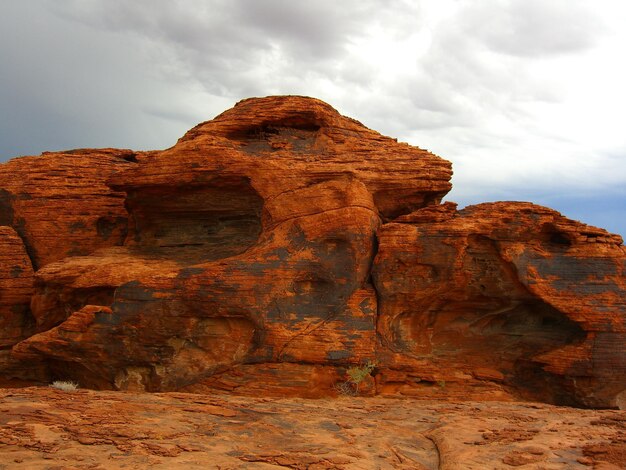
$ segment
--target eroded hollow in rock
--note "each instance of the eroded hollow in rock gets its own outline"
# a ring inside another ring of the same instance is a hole
[[[504,303],[495,299],[468,299],[464,301],[450,302],[444,307],[422,314],[406,314],[397,319],[394,328],[399,349],[449,359],[455,358],[460,362],[466,361],[481,367],[500,367],[512,372],[516,361],[521,358],[528,358],[584,339],[585,333],[577,324],[569,320],[554,308],[538,300],[519,302]]]
[[[572,241],[569,235],[560,230],[552,224],[543,224],[537,238],[545,242],[550,243],[553,247],[557,247],[566,248],[572,245]]]
[[[94,305],[109,306],[113,303],[115,287],[111,286],[101,286],[86,288],[69,288],[58,285],[41,283],[40,281],[37,285],[37,290],[31,301],[31,309],[36,320],[38,332],[46,331],[58,325],[67,319],[72,313],[77,311],[86,305]]]
[[[396,189],[391,190],[382,190],[378,191],[373,194],[375,204],[379,211],[384,221],[387,222],[401,216],[426,207],[440,204],[442,197],[441,192],[415,191],[407,191],[401,192]]]
[[[502,374],[504,383],[515,386],[527,398],[543,400],[557,404],[575,404],[576,400],[567,393],[567,384],[563,383],[563,377],[554,376],[543,371],[543,365],[533,358],[566,345],[580,343],[586,336],[584,330],[552,307],[539,300],[504,302],[500,299],[485,299],[451,302],[441,308],[422,314],[406,314],[397,319],[393,329],[396,337],[395,348],[416,357],[430,357],[433,362],[462,370],[485,369],[496,370]]]
[[[217,179],[206,185],[197,187],[175,188],[150,188],[129,192],[126,204],[131,217],[130,235],[127,244],[144,256],[168,257],[190,263],[216,260],[240,254],[255,244],[262,231],[261,215],[263,200],[250,184],[247,178]]]
[[[392,325],[394,349],[415,357],[427,357],[444,367],[467,371],[486,369],[498,371],[504,383],[512,386],[526,398],[537,399],[559,404],[573,404],[577,402],[568,392],[569,386],[563,378],[544,372],[543,365],[536,358],[542,354],[584,341],[586,334],[581,326],[547,303],[536,297],[519,281],[515,267],[501,257],[497,243],[487,237],[471,235],[468,240],[463,259],[463,275],[445,294],[425,296],[416,302],[411,309],[395,319]]]
[[[274,121],[267,121],[250,126],[246,126],[232,131],[227,134],[229,139],[242,141],[262,140],[274,135],[294,135],[302,137],[310,137],[320,130],[321,126],[315,116],[301,115]]]
[[[316,140],[320,132],[321,126],[314,116],[296,116],[275,121],[268,121],[249,126],[243,126],[226,134],[229,140],[241,142],[243,151],[255,155],[288,148],[291,152],[290,158],[301,158],[301,153],[307,154],[315,146]]]

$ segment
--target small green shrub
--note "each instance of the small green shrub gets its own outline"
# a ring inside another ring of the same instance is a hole
[[[369,360],[366,364],[359,366],[354,366],[350,368],[346,372],[351,382],[358,385],[368,376],[370,376],[372,371],[376,368],[376,363]]]
[[[348,378],[345,382],[340,383],[336,387],[341,394],[354,396],[358,394],[360,385],[372,372],[377,366],[376,362],[368,360],[366,363],[359,366],[354,366],[347,369],[346,374]]]
[[[74,382],[68,381],[54,381],[50,386],[57,389],[64,391],[74,391],[78,388],[78,384]]]

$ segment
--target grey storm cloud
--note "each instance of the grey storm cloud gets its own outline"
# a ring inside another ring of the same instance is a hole
[[[482,56],[475,46],[478,41],[491,49],[502,49],[514,55],[536,55],[540,46],[545,54],[587,47],[593,42],[593,16],[576,1],[506,1],[462,2],[459,12],[434,33],[431,50],[423,57],[405,57],[418,65],[411,73],[399,73],[376,67],[376,60],[358,63],[347,48],[378,27],[386,34],[402,38],[426,26],[419,2],[393,0],[388,2],[345,0],[338,9],[335,1],[299,2],[289,0],[187,1],[58,0],[43,3],[59,17],[99,30],[124,34],[151,56],[147,66],[158,78],[185,86],[196,85],[212,95],[241,97],[287,92],[306,80],[329,79],[347,89],[362,89],[376,95],[364,102],[356,96],[345,98],[349,108],[365,109],[374,117],[371,124],[378,125],[381,121],[397,123],[388,130],[400,134],[406,129],[468,126],[475,122],[478,114],[500,108],[505,100],[513,112],[516,101],[533,94],[532,83],[519,77],[525,72],[510,59],[490,60]],[[382,95],[376,88],[378,78],[395,73],[397,77]],[[148,106],[152,115],[183,114],[180,110],[166,110]],[[392,105],[400,100],[401,113]],[[543,98],[546,94],[543,87],[538,86]]]
[[[345,46],[353,40],[366,34],[371,27],[379,25],[393,34],[402,34],[419,24],[419,10],[413,2],[397,0],[386,2],[370,1],[344,0],[338,9],[335,0],[324,0],[313,2],[297,2],[288,0],[196,1],[179,2],[163,1],[97,1],[61,0],[52,6],[57,15],[98,28],[131,33],[159,46],[164,74],[173,62],[178,66],[177,73],[194,77],[211,93],[247,94],[260,92],[294,76],[306,74],[318,74],[349,82],[366,79],[363,75],[350,74],[351,68],[344,68],[340,65],[350,58]],[[270,68],[272,73],[264,73],[263,69]]]

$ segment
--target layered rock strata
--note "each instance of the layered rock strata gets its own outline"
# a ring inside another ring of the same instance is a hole
[[[379,232],[380,247],[374,269],[375,286],[379,295],[378,332],[383,347],[378,350],[381,362],[402,373],[381,374],[382,389],[404,390],[417,369],[422,379],[429,372],[435,381],[445,380],[450,387],[490,387],[489,393],[496,393],[496,384],[514,389],[523,396],[555,403],[600,406],[609,403],[624,389],[626,374],[626,298],[624,278],[624,248],[620,237],[567,219],[555,211],[528,203],[502,202],[472,206],[458,212],[451,203],[421,210],[383,226]]]
[[[190,130],[174,147],[160,152],[137,153],[121,150],[84,150],[17,159],[0,166],[1,222],[16,242],[3,241],[0,251],[13,259],[26,252],[36,273],[26,270],[30,289],[8,307],[4,322],[29,326],[11,334],[12,366],[39,363],[49,374],[41,379],[70,378],[92,388],[132,390],[234,391],[238,393],[319,396],[337,393],[347,369],[373,360],[377,365],[358,392],[485,399],[534,398],[554,403],[610,407],[626,387],[626,309],[624,271],[625,251],[620,237],[567,219],[554,211],[527,203],[482,204],[458,211],[452,203],[440,204],[450,187],[451,163],[423,150],[380,135],[315,99],[289,96],[245,100],[221,115]],[[21,305],[22,320],[10,312],[13,305]],[[3,283],[2,292],[12,291],[11,283]]]
[[[10,350],[12,346],[30,336],[33,332],[30,310],[30,299],[34,292],[34,274],[31,262],[21,239],[11,227],[0,225],[0,368],[10,367]]]

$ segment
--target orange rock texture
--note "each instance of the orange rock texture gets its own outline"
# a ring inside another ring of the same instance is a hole
[[[148,394],[84,390],[66,392],[49,387],[30,387],[18,389],[0,389],[0,465],[10,469],[194,469],[226,469],[363,470],[368,469],[430,470],[543,469],[550,470],[623,469],[626,465],[626,412],[617,410],[582,410],[543,404],[517,403],[421,401],[415,406],[399,399],[350,397],[331,399],[276,398],[189,394],[177,392]]]
[[[4,376],[32,369],[39,380],[70,379],[96,389],[210,391],[319,397],[357,389],[345,372],[372,360],[376,366],[359,387],[358,393],[503,400],[527,398],[580,406],[611,407],[626,388],[626,300],[624,274],[626,254],[620,237],[566,218],[552,210],[527,203],[491,203],[458,210],[454,204],[440,202],[450,189],[451,163],[424,150],[382,136],[315,99],[290,96],[244,100],[221,115],[190,130],[174,147],[163,151],[81,150],[15,159],[0,166],[0,256],[23,270],[0,269],[0,292],[11,292],[0,304],[6,329]]]
[[[10,226],[0,226],[0,368],[10,367],[10,348],[17,343],[28,337],[32,334],[32,318],[29,307],[31,297],[34,292],[34,274],[31,262],[21,239]]]
[[[405,374],[380,375],[383,389],[404,390],[417,369],[424,376],[427,370],[436,382],[443,380],[462,395],[468,386],[494,396],[504,389],[513,388],[527,398],[571,405],[606,406],[626,387],[626,295],[624,246],[620,237],[567,219],[555,211],[528,203],[502,202],[471,206],[459,211],[450,203],[423,209],[382,226],[378,234],[380,247],[373,272],[379,298],[378,333],[385,348],[380,348],[381,362]],[[419,388],[411,393],[422,394]]]

